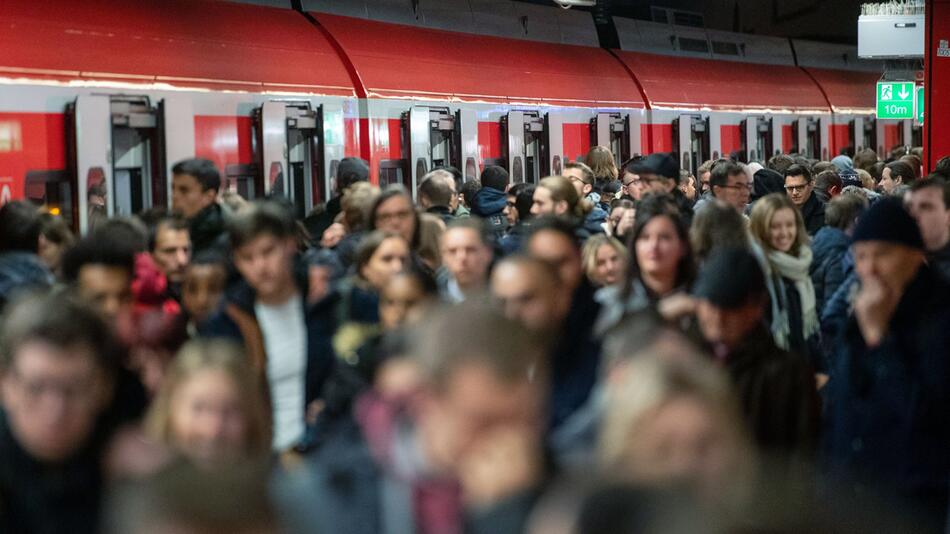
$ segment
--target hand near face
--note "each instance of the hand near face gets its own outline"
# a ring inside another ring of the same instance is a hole
[[[866,343],[870,348],[879,345],[887,331],[888,324],[898,304],[899,296],[878,278],[868,277],[855,297],[854,310],[858,325]]]
[[[486,506],[505,498],[536,486],[542,477],[543,471],[541,448],[537,435],[531,429],[515,427],[504,427],[484,434],[468,448],[460,462],[458,474],[463,490],[464,499],[471,506]]]

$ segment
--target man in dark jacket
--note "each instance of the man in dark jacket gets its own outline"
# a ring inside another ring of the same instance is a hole
[[[464,303],[435,315],[417,335],[410,356],[422,370],[422,384],[410,407],[372,391],[357,400],[353,421],[343,425],[308,460],[303,488],[311,491],[310,506],[322,529],[353,534],[393,532],[523,533],[526,521],[546,477],[542,437],[546,375],[540,342],[516,323],[480,303]]]
[[[813,193],[814,183],[812,173],[806,166],[795,164],[785,170],[785,189],[789,198],[802,214],[807,232],[810,236],[814,236],[825,223],[825,204]]]
[[[631,167],[631,171],[638,175],[643,184],[643,194],[651,193],[668,194],[673,197],[683,219],[687,226],[691,223],[693,214],[693,205],[678,188],[679,166],[676,161],[669,153],[654,153],[635,163]]]
[[[11,202],[0,207],[0,312],[8,301],[12,300],[17,292],[37,288],[47,287],[53,283],[53,275],[37,255],[41,230],[41,222],[35,207],[23,202]]]
[[[222,208],[217,202],[221,181],[219,172],[212,162],[206,159],[195,158],[181,161],[175,164],[172,169],[172,209],[188,221],[193,253],[197,254],[209,249],[214,249],[223,253],[227,251],[226,221]]]
[[[845,268],[843,259],[850,246],[850,235],[859,216],[867,206],[867,200],[857,195],[847,194],[833,198],[826,206],[825,219],[826,225],[817,232],[812,243],[813,259],[810,269],[810,275],[815,289],[816,309],[820,311],[824,309],[825,302],[836,292],[845,279]]]
[[[504,214],[504,210],[506,206],[506,192],[509,182],[509,173],[499,166],[490,165],[486,167],[482,172],[480,179],[481,187],[475,194],[471,208],[471,214],[485,219],[489,227],[496,237],[500,238],[507,228],[507,220]]]
[[[230,228],[230,237],[236,267],[244,279],[226,293],[222,307],[209,321],[205,329],[211,337],[220,336],[243,340],[248,356],[256,368],[267,376],[273,411],[274,449],[280,451],[304,445],[306,433],[305,417],[308,407],[319,397],[323,384],[333,367],[334,355],[331,343],[332,323],[324,318],[332,314],[322,307],[306,306],[306,274],[295,270],[296,243],[294,221],[290,212],[283,206],[271,201],[259,201],[235,217]]]
[[[505,235],[497,242],[503,255],[511,254],[521,249],[522,244],[527,235],[533,214],[531,214],[531,208],[533,204],[533,198],[536,186],[532,184],[523,183],[513,185],[509,190],[506,198],[507,204],[505,213],[509,223],[509,228]]]
[[[918,223],[927,252],[928,263],[950,281],[950,185],[941,178],[928,178],[923,180],[915,182],[911,189],[908,208]]]
[[[346,157],[341,160],[337,166],[333,182],[334,186],[334,196],[326,202],[324,211],[310,214],[303,221],[304,226],[314,240],[319,240],[327,228],[332,224],[342,208],[341,204],[343,195],[353,183],[369,180],[369,166],[365,160],[355,157]]]
[[[858,222],[853,236],[856,271],[862,283],[854,302],[854,309],[836,342],[827,394],[825,449],[827,466],[835,477],[853,482],[856,492],[876,494],[897,509],[914,510],[927,524],[916,532],[943,532],[946,523],[950,466],[950,364],[947,353],[950,342],[950,285],[925,263],[924,246],[918,226],[897,199],[883,199],[874,204]]]
[[[591,195],[593,191],[595,180],[593,172],[588,166],[580,162],[569,162],[564,165],[563,176],[569,179],[577,192],[579,198],[584,199],[592,203],[592,209],[586,216],[582,224],[583,227],[591,236],[606,232],[603,225],[606,221],[608,214],[597,202],[593,202]],[[594,193],[599,201],[600,194]]]
[[[68,532],[81,534],[98,532],[99,509],[103,485],[101,468],[103,452],[109,436],[106,412],[112,398],[112,386],[117,365],[116,347],[108,327],[94,311],[62,295],[37,297],[14,305],[5,320],[0,338],[0,385],[3,391],[0,419],[0,532],[42,533]]]
[[[781,462],[794,458],[809,459],[815,451],[819,425],[818,399],[813,371],[804,357],[787,352],[777,347],[764,323],[764,311],[769,297],[761,267],[755,257],[745,249],[723,248],[714,251],[704,265],[695,289],[699,327],[717,360],[723,363],[735,383],[746,419],[756,441],[763,451]]]
[[[425,212],[434,214],[440,217],[447,226],[455,219],[454,211],[458,201],[455,186],[455,180],[451,172],[443,169],[436,169],[425,175],[420,182],[417,193],[417,200],[419,205]]]

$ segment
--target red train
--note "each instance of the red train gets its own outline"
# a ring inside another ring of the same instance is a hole
[[[615,18],[621,49],[601,49],[590,14],[504,0],[445,0],[430,2],[296,0],[241,3],[204,0],[83,0],[4,0],[0,12],[0,202],[24,197],[49,205],[85,230],[89,188],[105,188],[109,213],[128,213],[168,202],[171,164],[193,154],[214,160],[227,178],[227,187],[249,198],[280,191],[292,198],[300,215],[327,198],[337,162],[346,155],[369,159],[374,182],[412,185],[428,169],[448,163],[475,177],[485,164],[503,164],[517,181],[533,181],[584,155],[592,144],[610,145],[619,161],[638,153],[675,151],[687,169],[707,159],[737,152],[752,161],[780,151],[799,151],[826,160],[846,146],[871,147],[882,153],[896,144],[910,144],[918,129],[909,121],[874,121],[874,88],[882,65],[855,59],[855,48]]]

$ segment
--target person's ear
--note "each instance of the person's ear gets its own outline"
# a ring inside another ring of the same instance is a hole
[[[841,187],[837,185],[833,185],[829,190],[829,195],[832,197],[839,195],[841,191]]]
[[[555,214],[560,215],[567,213],[568,209],[568,203],[563,200],[555,202]]]
[[[584,197],[585,197],[591,193],[592,189],[592,185],[590,184],[584,184],[582,188],[582,192]]]

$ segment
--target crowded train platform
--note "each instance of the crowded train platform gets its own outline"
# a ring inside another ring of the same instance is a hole
[[[683,45],[689,30],[663,6],[649,23],[601,0],[506,1],[487,7],[474,0],[387,2],[169,0],[153,4],[11,0],[1,6],[0,103],[0,533],[212,534],[569,534],[950,533],[950,150],[941,134],[950,117],[937,88],[950,69],[931,55],[864,53],[865,47],[703,29],[707,52]],[[917,0],[854,6],[853,24],[887,19],[950,23],[950,8]],[[883,118],[903,97],[909,82],[914,118]],[[744,43],[731,59],[721,42]],[[229,24],[197,24],[212,15]]]

